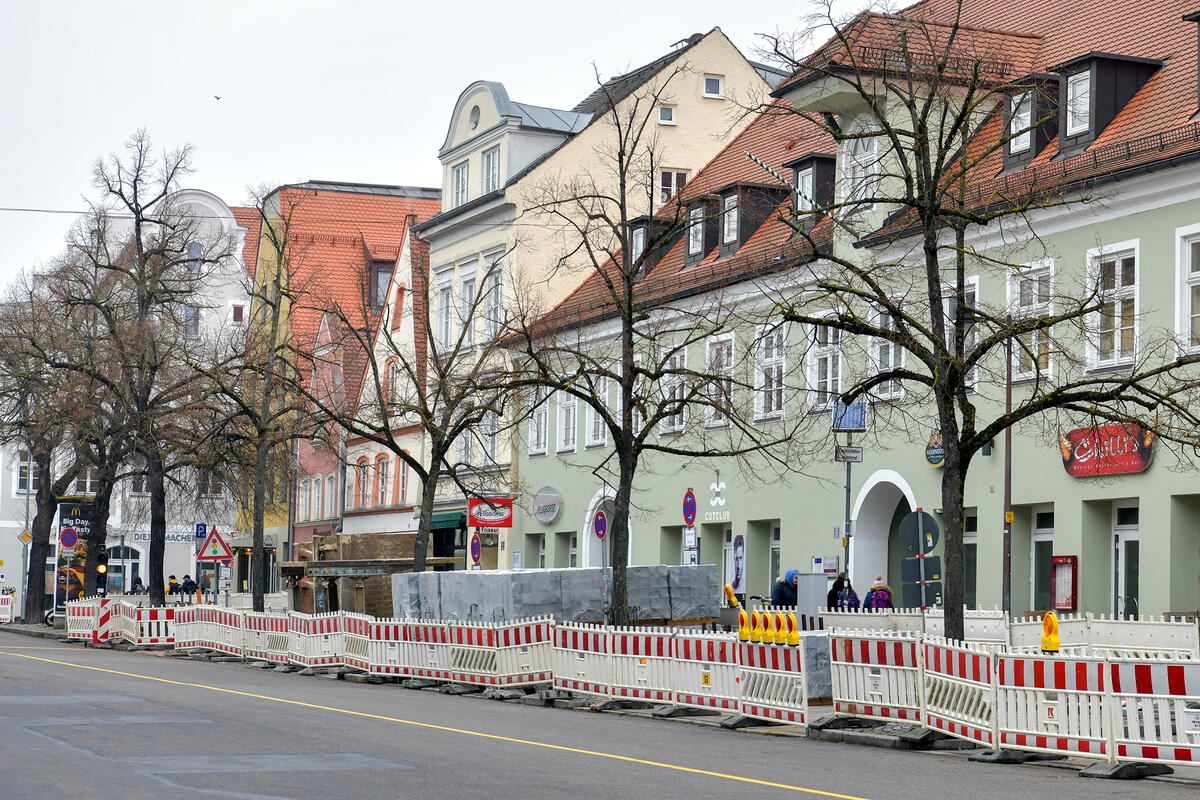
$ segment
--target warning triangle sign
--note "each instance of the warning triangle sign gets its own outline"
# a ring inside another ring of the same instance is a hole
[[[233,558],[233,554],[214,526],[209,533],[196,557],[196,561],[225,561]]]

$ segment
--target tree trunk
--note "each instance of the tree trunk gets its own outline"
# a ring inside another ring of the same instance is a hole
[[[629,559],[631,494],[634,475],[634,467],[631,459],[622,459],[617,491],[614,503],[613,519],[608,534],[611,538],[612,598],[612,605],[609,616],[612,625],[632,625],[632,616],[628,597],[626,569]]]
[[[256,444],[256,453],[253,496],[252,544],[250,576],[254,611],[263,613],[265,606],[264,589],[262,578],[265,574],[264,531],[266,476],[268,456],[268,442],[264,433],[260,432]]]
[[[953,437],[943,436],[945,452],[942,480],[942,499],[944,530],[945,566],[945,593],[943,598],[945,631],[946,638],[962,641],[964,637],[964,605],[963,494],[967,463],[958,444],[957,429]]]
[[[45,595],[48,589],[45,582],[46,560],[51,554],[50,539],[52,524],[55,512],[55,500],[52,489],[50,467],[51,457],[46,453],[37,453],[35,462],[38,479],[38,488],[35,495],[35,514],[31,527],[31,537],[25,599],[25,622],[30,623],[41,622],[46,612]],[[57,587],[57,564],[53,570],[54,577],[53,587]]]
[[[441,470],[437,465],[441,463],[444,452],[436,452],[431,454],[431,459],[429,471],[424,480],[422,490],[422,497],[417,536],[414,543],[413,564],[412,572],[422,572],[426,570],[427,556],[430,548],[432,531],[431,526],[433,505],[437,490],[437,483],[440,476]]]
[[[166,517],[165,479],[161,453],[154,450],[149,453],[146,458],[147,485],[149,490],[150,518],[148,601],[151,606],[165,606],[164,568]]]
[[[99,555],[107,548],[107,525],[112,494],[115,486],[116,462],[110,468],[106,463],[100,467],[99,483],[93,503],[93,510],[84,575],[84,597],[97,594],[98,577],[97,570]],[[126,576],[122,575],[122,592],[129,591]]]

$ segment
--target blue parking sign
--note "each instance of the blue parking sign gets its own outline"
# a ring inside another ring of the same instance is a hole
[[[195,536],[196,540],[202,540],[206,538],[207,534],[207,527],[206,523],[196,523]]]

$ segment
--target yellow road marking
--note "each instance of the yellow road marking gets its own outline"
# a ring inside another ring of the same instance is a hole
[[[42,662],[180,686],[200,689],[319,710],[408,725],[428,729],[545,749],[584,755],[716,778],[742,783],[786,790],[842,800],[867,800],[867,798],[757,779],[610,753],[505,736],[375,714],[246,692],[220,687],[180,681],[92,666],[82,665],[20,653],[11,653],[0,649],[0,654]]]
[[[60,651],[64,648],[60,646],[20,646],[4,645],[4,649],[17,650],[51,650]]]

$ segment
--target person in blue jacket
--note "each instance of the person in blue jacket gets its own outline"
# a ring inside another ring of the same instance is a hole
[[[799,570],[795,569],[788,569],[782,577],[778,578],[772,590],[771,607],[797,607],[797,586]]]

